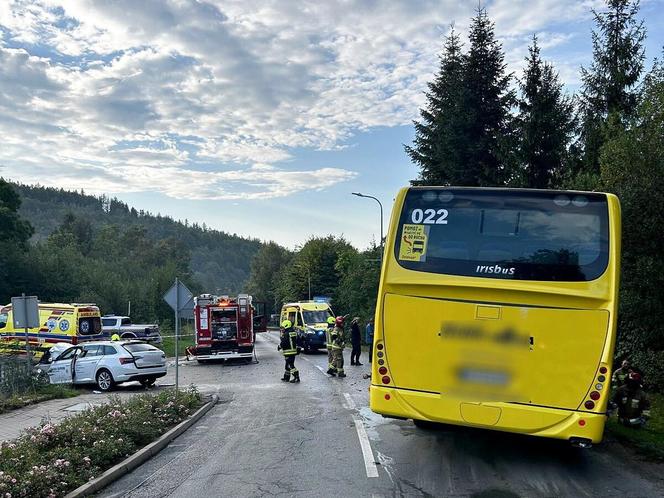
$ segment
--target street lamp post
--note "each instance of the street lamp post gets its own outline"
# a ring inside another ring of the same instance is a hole
[[[373,196],[367,195],[357,192],[353,192],[352,195],[365,198],[369,198],[374,200],[379,203],[380,209],[380,246],[381,250],[380,251],[380,260],[382,264],[383,250],[384,252],[383,242],[384,238],[383,233],[383,208],[382,204],[379,199]]]

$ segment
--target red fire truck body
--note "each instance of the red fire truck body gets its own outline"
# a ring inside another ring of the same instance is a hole
[[[254,354],[254,344],[255,340],[254,327],[254,309],[251,295],[241,294],[236,297],[222,296],[216,296],[209,294],[204,294],[195,298],[195,306],[194,310],[196,334],[196,344],[192,352],[198,361],[216,359],[243,358],[252,358]]]

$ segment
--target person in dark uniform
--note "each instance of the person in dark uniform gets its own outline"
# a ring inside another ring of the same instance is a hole
[[[351,357],[351,365],[361,366],[359,359],[361,352],[361,334],[359,324],[359,317],[355,317],[351,323],[351,342],[352,346]]]
[[[641,387],[642,378],[640,374],[636,372],[631,372],[628,376],[624,385],[618,388],[612,396],[612,404],[618,408],[618,416],[619,420],[623,425],[631,427],[642,427],[650,416],[650,404],[645,393]]]
[[[289,381],[292,383],[300,382],[299,372],[295,366],[295,359],[299,351],[297,344],[297,333],[289,320],[284,320],[282,323],[282,330],[280,338],[280,343],[277,349],[282,351],[285,359],[285,368],[284,375],[281,380],[285,382]]]

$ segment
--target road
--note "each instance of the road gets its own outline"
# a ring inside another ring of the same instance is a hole
[[[258,365],[182,364],[182,384],[196,383],[203,392],[218,392],[221,402],[199,422],[150,461],[105,489],[101,497],[185,497],[304,496],[331,497],[452,496],[503,497],[600,496],[641,497],[664,496],[664,474],[659,466],[638,461],[618,444],[609,442],[588,450],[576,450],[563,443],[475,429],[445,426],[434,430],[417,429],[411,422],[384,419],[371,413],[367,405],[368,381],[361,377],[369,368],[347,366],[347,379],[329,378],[324,373],[327,361],[326,354],[300,355],[296,361],[303,380],[299,385],[280,382],[284,361],[276,349],[276,333],[260,335],[257,343]]]

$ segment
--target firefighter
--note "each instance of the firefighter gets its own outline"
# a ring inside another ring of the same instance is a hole
[[[334,316],[329,316],[327,320],[326,339],[326,344],[328,355],[328,367],[327,374],[332,376],[336,376],[336,369],[334,365],[333,351],[332,342],[332,332],[334,329],[336,320]]]
[[[642,376],[636,372],[631,372],[627,377],[625,384],[617,389],[613,395],[612,400],[611,407],[617,407],[619,421],[624,425],[630,427],[642,427],[650,416],[650,403],[641,387]]]
[[[111,337],[111,341],[118,341],[120,340],[120,336],[116,333],[114,333]]]
[[[297,333],[294,329],[290,320],[284,320],[281,325],[283,330],[282,329],[278,350],[281,350],[285,360],[285,369],[283,378],[281,380],[285,382],[289,381],[292,383],[300,382],[299,372],[295,366],[295,358],[298,353],[299,355],[299,349],[297,346]]]
[[[343,351],[345,346],[344,327],[344,317],[338,316],[335,320],[335,326],[331,333],[333,364],[338,377],[342,378],[346,376],[343,368],[344,364]]]
[[[612,380],[612,388],[615,389],[624,386],[629,375],[632,371],[629,361],[625,359],[622,363],[620,368],[619,368],[613,373]]]

